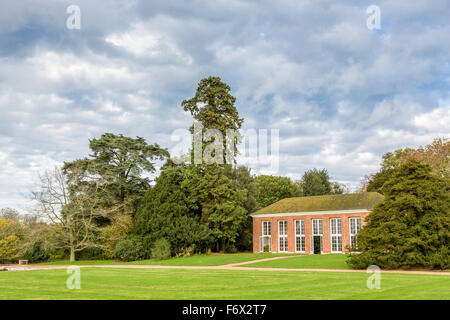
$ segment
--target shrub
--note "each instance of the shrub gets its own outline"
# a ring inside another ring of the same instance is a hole
[[[44,247],[42,241],[35,241],[31,246],[27,248],[25,252],[23,257],[31,263],[47,261],[50,257],[49,253]]]
[[[176,255],[176,257],[188,257],[194,254],[195,248],[195,244],[192,244],[192,245],[186,248],[182,248]]]
[[[151,253],[152,258],[158,260],[163,260],[168,259],[171,255],[171,247],[169,242],[165,238],[161,238],[161,239],[156,240],[153,246]]]
[[[263,249],[264,252],[269,252],[269,245],[265,245]]]
[[[61,248],[55,249],[57,248],[51,248],[49,252],[49,258],[48,260],[52,261],[57,260],[68,259],[68,255],[70,255],[64,250],[66,249]]]
[[[104,252],[101,248],[95,247],[89,247],[77,252],[77,259],[82,260],[101,260],[103,259],[112,258],[112,256],[106,256]]]
[[[11,235],[1,239],[0,240],[0,262],[7,262],[16,260],[19,256],[20,248],[20,239],[15,235]]]
[[[226,250],[226,253],[231,253],[229,254],[238,253],[238,250],[234,244],[232,244],[228,246]]]
[[[144,259],[148,257],[148,255],[144,249],[143,243],[141,238],[137,236],[129,236],[124,237],[119,240],[115,248],[114,253],[116,258],[122,261],[133,261],[140,260]]]
[[[156,185],[148,189],[134,217],[131,233],[144,237],[145,246],[150,250],[158,239],[164,238],[170,242],[172,252],[178,252],[194,243],[198,249],[206,245],[207,241],[210,240],[210,232],[206,223],[201,221],[200,216],[194,213],[190,206],[197,205],[187,199],[193,194],[187,187],[191,184],[182,187],[185,175],[189,173],[187,169],[177,168],[167,168],[161,172],[161,174],[156,180]]]
[[[449,255],[448,253],[449,249],[448,247],[442,246],[439,251],[431,253],[430,252],[427,256],[426,262],[426,266],[432,269],[441,269],[445,270],[450,268],[450,264]]]

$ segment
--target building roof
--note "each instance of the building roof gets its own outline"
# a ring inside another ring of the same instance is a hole
[[[361,193],[319,196],[297,197],[283,199],[269,206],[259,210],[251,215],[289,213],[311,212],[324,211],[353,210],[359,209],[372,210],[377,203],[383,200],[384,196],[376,192],[365,192]]]

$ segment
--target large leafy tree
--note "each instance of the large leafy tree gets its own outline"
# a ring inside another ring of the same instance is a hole
[[[299,196],[300,194],[298,186],[288,177],[265,175],[261,175],[254,178],[257,185],[258,194],[257,199],[258,205],[261,207],[265,207],[278,201],[282,199],[292,197]]]
[[[384,168],[386,169],[381,169],[380,171],[373,175],[369,177],[368,178],[366,182],[365,181],[364,191],[371,192],[378,192],[382,194],[384,194],[382,187],[383,187],[384,183],[390,179],[393,175],[396,169],[392,168]]]
[[[23,236],[24,230],[23,226],[20,221],[13,220],[9,218],[0,218],[0,262],[10,262],[19,258],[21,250],[21,241]]]
[[[219,130],[223,138],[222,142],[223,158],[221,162],[230,164],[235,163],[235,157],[237,154],[237,145],[240,139],[237,135],[227,135],[227,130],[231,130],[236,133],[242,127],[243,119],[239,115],[235,105],[236,98],[230,94],[230,87],[218,77],[208,77],[200,81],[194,97],[183,101],[181,105],[185,111],[190,112],[194,119],[202,124],[204,131],[208,129],[214,129]],[[213,143],[215,138],[211,138],[210,141],[202,141],[202,156],[207,143]],[[194,133],[194,128],[192,125],[191,132]]]
[[[167,167],[156,180],[156,185],[148,190],[143,198],[142,203],[135,216],[132,233],[141,236],[144,241],[146,250],[149,251],[155,241],[159,239],[164,238],[170,242],[172,250],[176,253],[194,244],[199,248],[205,247],[211,239],[210,236],[210,231],[205,223],[202,223],[201,218],[196,211],[191,209],[192,205],[189,201],[189,191],[181,186],[186,179],[188,169],[183,167]]]
[[[256,181],[256,177],[251,173],[251,169],[245,166],[237,166],[239,167],[226,168],[225,172],[226,176],[232,180],[236,185],[240,189],[246,190],[247,198],[243,205],[248,213],[252,213],[261,207],[258,202],[258,185]]]
[[[405,148],[403,149],[398,149],[392,152],[388,152],[383,155],[380,170],[376,173],[366,177],[363,183],[362,191],[373,192],[378,192],[384,194],[382,187],[383,187],[384,183],[392,177],[396,169],[404,162],[403,159],[408,156],[416,150],[409,148]]]
[[[155,160],[162,160],[169,155],[168,151],[162,148],[157,144],[147,144],[144,138],[140,137],[134,138],[117,135],[110,133],[105,133],[98,139],[94,139],[90,140],[90,148],[92,152],[91,157],[64,164],[64,170],[73,178],[74,168],[83,168],[92,175],[100,175],[108,184],[107,193],[108,203],[104,203],[105,206],[114,206],[118,207],[121,213],[128,213],[133,214],[136,208],[137,200],[141,198],[150,185],[150,180],[148,174],[155,172]]]
[[[402,164],[402,159],[415,151],[414,149],[410,148],[406,148],[402,149],[398,149],[393,152],[388,152],[382,156],[383,161],[382,159],[381,168],[382,170],[399,168],[398,167]]]
[[[299,183],[302,195],[305,196],[328,195],[329,194],[343,194],[346,190],[346,186],[336,182],[331,182],[327,169],[318,169],[314,168],[314,169],[306,171],[303,175]]]
[[[118,240],[129,231],[131,220],[144,193],[150,186],[149,174],[155,172],[155,162],[169,156],[168,152],[157,144],[150,145],[141,137],[132,138],[105,132],[100,138],[90,140],[91,156],[87,158],[65,163],[63,169],[64,174],[68,177],[71,188],[76,191],[96,187],[100,181],[102,187],[90,195],[94,198],[91,202],[96,204],[95,211],[106,213],[102,215],[95,215],[93,219],[93,225],[103,228],[95,232],[96,240],[89,242],[102,247],[104,255],[110,257]],[[89,247],[83,246],[84,249]]]
[[[355,268],[364,268],[373,264],[385,268],[414,267],[449,268],[448,246],[450,238],[450,195],[444,191],[446,182],[432,173],[430,167],[410,158],[395,171],[392,177],[383,186],[385,197],[384,201],[377,205],[367,219],[367,224],[358,235],[356,250],[362,253],[350,255],[348,263]]]
[[[238,236],[234,244],[238,250],[247,251],[252,250],[253,231],[252,228],[252,217],[249,215],[260,208],[258,202],[258,187],[255,176],[251,174],[250,168],[244,166],[240,166],[226,170],[226,174],[238,188],[245,191],[247,196],[246,199],[242,205],[246,211],[246,217],[239,227]]]
[[[370,176],[366,177],[362,187],[363,191],[374,191],[384,194],[383,187],[384,183],[390,179],[398,168],[409,159],[415,159],[420,162],[430,166],[432,174],[445,179],[447,182],[447,190],[450,189],[450,142],[448,138],[436,138],[431,144],[415,149],[408,148],[395,150],[394,152],[389,152],[383,155],[383,159],[380,170],[376,173]]]
[[[428,164],[431,168],[433,173],[447,180],[450,180],[450,140],[447,138],[436,138],[431,144],[419,148],[403,156],[402,159],[403,162],[411,158],[423,163]]]
[[[201,217],[201,221],[207,225],[214,238],[217,250],[225,251],[230,245],[235,243],[242,223],[244,222],[247,216],[247,210],[243,207],[247,197],[247,193],[245,189],[240,189],[234,181],[227,177],[223,168],[219,166],[210,166],[204,167],[191,165],[186,168],[186,178],[181,185],[188,195],[187,199],[190,210],[198,213]]]
[[[243,121],[240,117],[234,104],[236,100],[230,93],[231,88],[218,77],[208,77],[200,81],[194,97],[183,101],[181,105],[185,111],[190,112],[196,122],[202,124],[201,156],[208,155],[218,161],[210,164],[203,156],[201,162],[187,167],[188,176],[181,186],[188,191],[189,197],[188,201],[190,208],[201,216],[202,222],[207,224],[219,248],[223,251],[236,240],[241,223],[245,220],[247,211],[243,206],[247,198],[247,192],[239,188],[238,184],[227,176],[227,170],[232,170],[232,166],[236,163],[237,146],[240,141],[238,130],[241,128]],[[193,156],[195,154],[198,132],[194,132],[194,125],[190,129],[194,136]],[[219,136],[208,137],[206,133],[212,129],[216,130]],[[213,148],[213,154],[208,151],[211,145],[220,143],[219,148]],[[220,150],[222,154],[216,154]]]

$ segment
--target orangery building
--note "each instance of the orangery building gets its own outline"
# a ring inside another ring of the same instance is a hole
[[[275,203],[252,214],[253,222],[253,252],[301,253],[312,254],[325,253],[343,253],[356,244],[358,233],[365,224],[365,219],[377,203],[383,200],[383,196],[375,192],[363,192],[365,193],[286,198]]]

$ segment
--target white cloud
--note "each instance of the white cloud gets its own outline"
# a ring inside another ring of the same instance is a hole
[[[92,1],[80,0],[83,18],[80,33],[65,29],[65,4],[44,0],[37,7],[27,0],[23,3],[12,2],[4,5],[0,14],[0,169],[0,205],[21,206],[19,193],[28,189],[33,173],[46,167],[89,155],[88,140],[107,132],[143,137],[170,149],[177,143],[169,138],[175,129],[188,129],[193,119],[179,107],[182,100],[193,96],[199,79],[216,74],[230,85],[241,117],[245,118],[244,128],[280,129],[280,166],[277,172],[255,165],[253,172],[267,172],[299,178],[306,169],[326,167],[333,178],[356,186],[364,175],[376,171],[383,153],[408,146],[413,147],[430,143],[435,137],[449,135],[449,113],[448,94],[450,87],[450,55],[449,8],[445,0],[437,0],[431,5],[403,0],[379,2],[382,12],[382,34],[366,29],[366,4],[329,1],[293,1],[251,3],[239,1],[197,2],[187,3],[158,0],[147,2],[136,0],[123,4],[114,0],[105,0],[100,4]]]
[[[413,124],[419,128],[424,129],[429,132],[440,135],[450,136],[450,106],[448,107],[444,107],[435,109],[430,112],[417,115],[412,120]]]
[[[154,57],[166,57],[172,55],[177,59],[188,65],[193,63],[192,57],[182,51],[170,37],[168,34],[161,34],[154,30],[154,24],[150,22],[146,23],[142,23],[142,22],[134,24],[128,31],[121,33],[116,33],[110,34],[105,37],[105,41],[132,53],[138,56]]]

